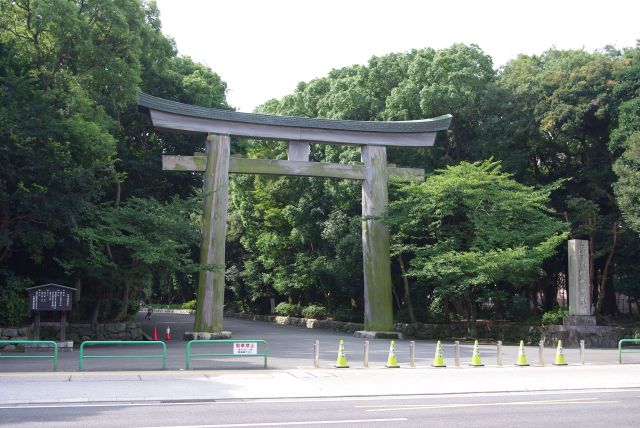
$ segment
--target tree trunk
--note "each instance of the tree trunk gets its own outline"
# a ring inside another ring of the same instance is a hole
[[[101,300],[98,300],[95,305],[92,314],[91,318],[91,322],[90,322],[93,327],[97,326],[98,321],[98,317],[101,305]]]
[[[410,296],[410,291],[408,279],[405,268],[401,252],[398,256],[398,259],[401,271],[403,282],[404,288],[405,300],[409,313],[410,319],[412,323],[417,323],[412,303]]]
[[[472,294],[467,296],[467,333],[470,338],[477,338],[477,328],[476,324],[477,316],[477,312],[475,302]]]
[[[123,290],[122,301],[123,305],[120,311],[120,312],[116,318],[117,321],[124,321],[127,319],[128,315],[129,298],[130,286],[129,281],[125,281]]]
[[[596,305],[596,312],[601,315],[605,315],[605,312],[612,312],[610,311],[605,311],[605,299],[607,295],[607,283],[608,273],[611,266],[618,238],[619,224],[618,222],[614,222],[612,229],[612,242],[610,247],[608,256],[601,274],[599,283],[598,284],[598,299]]]
[[[589,281],[591,292],[591,302],[595,301],[594,300],[594,292],[597,293],[597,288],[595,278],[595,234],[596,233],[592,232],[589,237]],[[595,230],[595,220],[589,218],[587,222]]]
[[[396,290],[392,282],[391,286],[392,292],[398,309],[401,309],[402,305]]]

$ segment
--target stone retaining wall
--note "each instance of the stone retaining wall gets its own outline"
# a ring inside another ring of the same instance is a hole
[[[501,340],[505,342],[517,343],[522,339],[528,344],[538,344],[542,335],[542,327],[525,325],[513,323],[477,323],[478,339],[489,340]],[[348,333],[364,330],[364,325],[360,323],[345,322],[329,320],[320,320],[271,315],[260,315],[241,313],[229,313],[224,316],[229,317],[276,323],[280,325],[289,325],[307,328],[315,328]],[[425,339],[454,339],[459,338],[463,339],[467,337],[466,323],[432,324],[426,324],[420,323],[412,324],[396,323],[393,330],[402,333],[406,338]]]
[[[137,322],[122,322],[120,323],[112,323],[98,324],[95,326],[88,324],[68,324],[66,330],[66,340],[78,343],[87,340],[144,340],[141,324]],[[10,327],[0,328],[0,340],[33,340],[33,326],[26,326],[24,327]],[[59,323],[41,323],[40,334],[40,340],[60,340],[60,330]],[[14,345],[6,345],[10,347]]]

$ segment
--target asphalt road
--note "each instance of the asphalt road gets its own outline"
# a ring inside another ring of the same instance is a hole
[[[640,409],[637,405],[640,389],[625,390],[506,393],[426,396],[398,396],[359,398],[186,401],[123,403],[58,403],[54,405],[24,405],[0,407],[0,426],[33,427],[232,427],[298,426],[330,425],[344,427],[453,427],[462,426],[485,427],[507,426],[568,427],[637,426],[640,415]]]
[[[320,367],[331,367],[336,363],[339,339],[344,339],[348,364],[353,367],[363,367],[363,353],[365,339],[355,338],[350,334],[318,329],[308,329],[292,326],[282,326],[271,323],[231,318],[224,318],[224,329],[232,332],[234,339],[265,339],[269,344],[269,368],[308,368],[313,366],[313,347],[315,339],[320,341]],[[144,331],[151,335],[155,324],[160,335],[170,325],[173,339],[168,345],[170,351],[177,346],[185,346],[181,339],[183,332],[193,330],[193,316],[164,313],[154,313],[151,321],[145,320],[141,312],[135,319],[141,321]],[[192,368],[238,368],[261,367],[262,362],[259,358],[240,362],[221,359],[202,358],[194,360]],[[368,339],[370,344],[369,353],[369,367],[383,367],[387,362],[390,343],[389,339]],[[416,348],[416,366],[429,366],[433,361],[435,353],[435,340],[416,340],[415,344]],[[587,349],[585,359],[588,364],[598,363],[617,364],[618,357],[615,349]],[[492,344],[481,344],[480,351],[483,363],[489,365],[497,365],[497,347]],[[409,340],[397,340],[395,348],[399,365],[409,366]],[[503,349],[503,365],[512,365],[517,361],[518,347],[505,345]],[[460,365],[466,365],[470,362],[473,350],[473,343],[460,343]],[[442,344],[447,366],[454,366],[454,345],[449,341]],[[531,366],[540,364],[538,347],[526,347],[526,355]],[[580,363],[579,349],[564,349],[567,363],[576,364]],[[543,354],[545,364],[550,365],[554,361],[556,349],[547,347]],[[640,354],[626,354],[625,359],[630,362],[640,362]]]
[[[349,334],[317,329],[308,329],[291,326],[282,326],[265,322],[225,318],[225,329],[231,331],[234,339],[265,339],[269,345],[268,369],[307,369],[313,367],[313,348],[315,340],[320,341],[320,368],[330,368],[336,363],[339,340],[344,339],[348,365],[353,368],[363,368],[364,339],[356,338]],[[166,341],[167,351],[167,369],[174,370],[184,369],[186,365],[186,343],[182,338],[184,332],[193,329],[193,315],[154,313],[151,320],[145,320],[142,311],[134,318],[142,324],[145,332],[151,336],[155,325],[160,339],[164,338],[166,328],[170,326],[172,340]],[[113,359],[91,358],[84,361],[84,369],[92,371],[117,370],[155,370],[163,368],[160,358],[117,358]],[[263,359],[259,357],[192,357],[191,368],[195,370],[224,369],[263,369]],[[105,346],[86,347],[86,356],[102,355],[160,355],[160,346]],[[39,358],[34,359],[10,358],[0,360],[0,372],[52,371],[52,360]],[[390,341],[386,339],[370,339],[369,367],[383,367],[387,362]],[[435,340],[419,340],[414,342],[416,347],[416,367],[428,367],[433,361],[435,350]],[[615,349],[586,349],[586,364],[617,364],[618,357]],[[71,352],[60,352],[59,371],[79,371],[79,353],[77,349]],[[398,364],[402,367],[409,367],[409,340],[397,340],[395,346]],[[482,361],[487,366],[496,365],[496,345],[482,343],[480,350]],[[231,345],[198,345],[193,348],[194,353],[231,353]],[[503,364],[508,367],[516,362],[518,346],[503,346]],[[460,362],[463,367],[471,361],[472,343],[460,343]],[[454,366],[454,350],[452,342],[445,342],[443,346],[445,361],[448,367]],[[575,349],[565,349],[566,362],[570,364],[580,364],[579,351]],[[534,366],[540,364],[537,347],[526,347],[528,362]],[[545,347],[544,354],[545,365],[550,366],[554,359],[555,349]],[[640,362],[640,354],[625,354],[626,362]],[[21,356],[25,354],[1,351],[1,354]]]

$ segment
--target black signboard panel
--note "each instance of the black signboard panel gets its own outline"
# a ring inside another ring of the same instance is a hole
[[[74,289],[52,284],[36,287],[29,289],[29,306],[30,310],[39,311],[69,311],[72,309],[73,293]]]

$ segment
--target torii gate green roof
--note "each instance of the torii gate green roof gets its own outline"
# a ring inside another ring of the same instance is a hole
[[[203,123],[228,124],[233,130],[242,129],[280,129],[284,131],[283,137],[287,135],[286,129],[293,129],[304,130],[314,130],[330,132],[365,133],[370,135],[381,134],[392,137],[395,133],[400,139],[402,134],[425,135],[448,129],[452,118],[451,114],[429,119],[408,121],[362,121],[325,119],[258,114],[208,108],[176,102],[149,95],[145,93],[139,93],[138,106],[145,112],[158,112],[170,115],[172,119],[162,124],[152,116],[155,125],[172,129],[183,130],[200,131]],[[419,146],[424,144],[396,144],[403,145]],[[232,131],[229,135],[243,135],[240,131],[236,134]],[[341,142],[329,138],[328,142]],[[344,141],[348,143],[359,143],[355,141]],[[246,136],[252,133],[247,131]],[[184,118],[179,121],[178,117]],[[256,137],[261,135],[250,135]],[[397,145],[392,143],[388,145]]]

